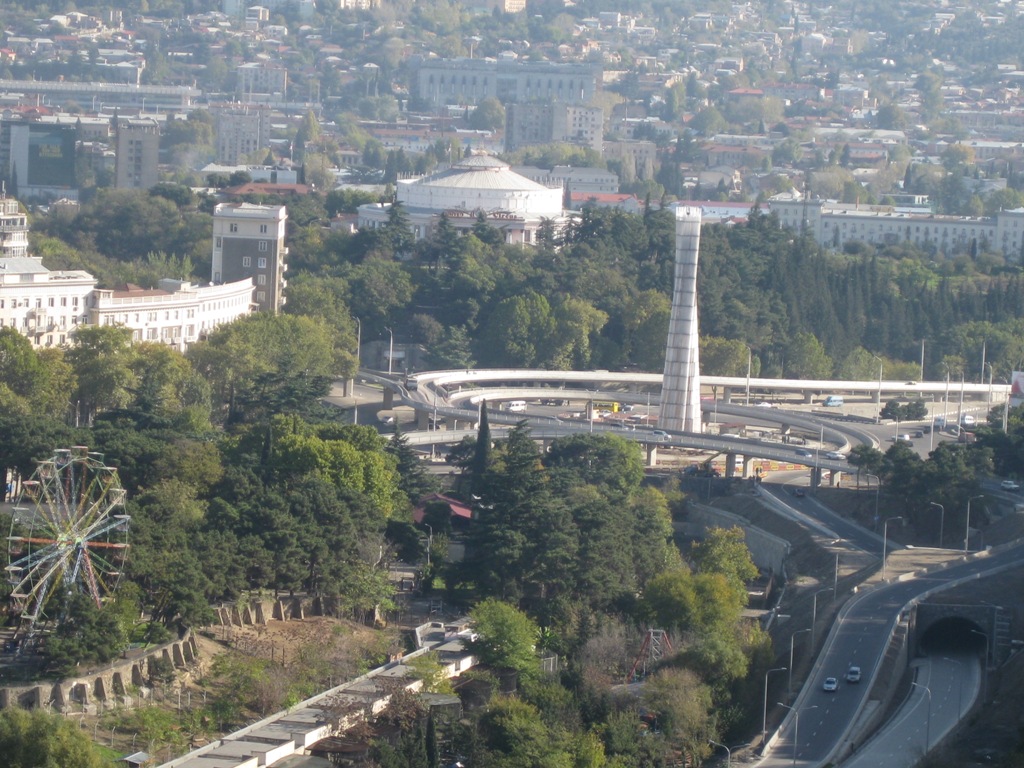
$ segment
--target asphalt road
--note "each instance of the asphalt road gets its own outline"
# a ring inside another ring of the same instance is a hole
[[[846,768],[912,768],[928,750],[926,745],[933,746],[954,728],[964,713],[969,711],[979,693],[982,672],[980,657],[973,655],[962,654],[955,656],[938,656],[925,658],[915,666],[914,685],[903,705],[886,726],[841,764]]]
[[[897,622],[903,620],[903,609],[914,600],[924,598],[929,592],[953,585],[958,580],[1020,564],[1022,546],[1011,546],[1005,550],[974,558],[922,576],[869,589],[855,596],[841,611],[811,678],[793,706],[799,713],[799,730],[795,713],[789,713],[770,745],[760,765],[773,768],[798,763],[804,766],[820,766],[842,747],[867,701],[868,695]],[[822,690],[823,679],[830,676],[842,678],[851,663],[862,667],[863,680],[858,686],[841,682],[838,692],[827,693]]]

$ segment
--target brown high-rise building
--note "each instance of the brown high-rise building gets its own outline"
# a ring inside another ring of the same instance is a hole
[[[115,141],[116,163],[115,184],[116,188],[148,189],[158,182],[158,163],[160,132],[159,122],[152,118],[117,118],[115,126]]]
[[[286,259],[288,250],[285,246],[285,235],[287,216],[286,207],[282,205],[259,205],[247,203],[225,203],[215,206],[213,224],[212,282],[216,284],[229,283],[249,278],[253,280],[253,301],[260,311],[277,313],[284,304]]]

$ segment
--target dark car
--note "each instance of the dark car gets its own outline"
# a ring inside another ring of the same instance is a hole
[[[795,452],[797,456],[809,458],[813,456],[812,452],[806,449],[801,449],[796,450]]]
[[[793,492],[795,497],[801,498],[805,497],[805,490],[801,487],[796,487]]]

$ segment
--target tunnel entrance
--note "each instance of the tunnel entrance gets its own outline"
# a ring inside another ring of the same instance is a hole
[[[921,634],[917,647],[917,653],[930,656],[949,656],[974,655],[981,656],[986,654],[989,645],[988,634],[984,628],[972,620],[961,617],[952,616],[939,619],[933,623]]]

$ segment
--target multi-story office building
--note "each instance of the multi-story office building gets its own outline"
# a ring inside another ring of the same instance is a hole
[[[78,191],[76,177],[76,151],[77,129],[73,123],[12,119],[0,121],[0,177],[5,181],[7,190],[23,199],[50,201],[61,198],[77,199]]]
[[[0,327],[13,327],[27,337],[36,348],[67,344],[78,325],[88,323],[88,302],[96,283],[95,278],[82,270],[52,271],[43,266],[40,258],[24,256],[0,257]]]
[[[287,250],[285,243],[287,213],[284,205],[259,205],[245,203],[221,203],[214,209],[213,232],[212,283],[221,284],[251,278],[253,283],[253,302],[260,311],[277,313],[284,304],[285,277]]]
[[[269,148],[271,107],[264,104],[224,104],[211,106],[210,111],[214,118],[216,127],[216,158],[218,163],[233,164],[245,163],[255,152]]]
[[[556,142],[568,143],[591,148],[598,152],[602,151],[604,117],[602,108],[551,102],[526,104],[512,103],[506,108],[505,150],[511,152],[526,146]]]
[[[449,104],[473,105],[488,97],[496,98],[504,103],[542,101],[576,105],[590,103],[597,92],[601,77],[601,67],[592,64],[504,61],[481,59],[424,59],[419,64],[413,81],[416,96],[431,107],[436,108]]]
[[[120,188],[148,189],[158,182],[158,163],[160,132],[159,122],[152,118],[140,118],[138,119],[118,119],[115,126],[116,160],[115,187]]]
[[[23,257],[28,255],[28,228],[27,216],[21,209],[17,199],[8,198],[5,193],[0,192],[0,257]]]
[[[236,67],[236,92],[241,99],[251,101],[255,95],[277,96],[281,99],[286,98],[288,83],[288,69],[279,64],[266,62],[247,62]]]
[[[993,217],[969,217],[933,214],[902,209],[891,206],[842,204],[832,201],[799,199],[793,195],[780,195],[769,200],[769,210],[777,214],[781,224],[797,231],[807,230],[822,246],[840,248],[847,242],[858,241],[875,245],[892,245],[904,242],[945,253],[967,252],[973,249],[1001,252],[1006,256],[1016,257],[1024,253],[1024,209],[1001,211]]]

